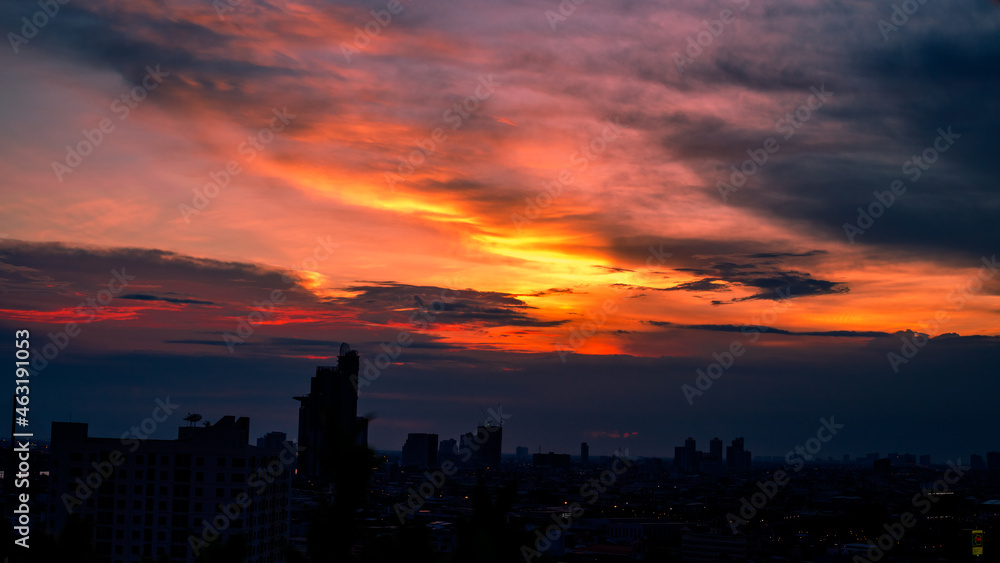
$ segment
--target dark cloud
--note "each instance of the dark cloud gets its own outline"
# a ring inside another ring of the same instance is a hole
[[[74,306],[112,284],[120,293],[114,298],[132,302],[165,303],[216,306],[229,303],[238,311],[246,308],[255,301],[265,299],[275,290],[280,290],[284,298],[291,302],[317,302],[312,294],[298,286],[294,273],[258,264],[197,258],[163,250],[120,247],[73,246],[57,242],[27,242],[0,238],[0,287],[6,289],[0,301],[18,296],[21,307],[28,301],[37,309],[56,309]],[[183,293],[157,291],[164,287],[183,288]],[[193,299],[189,295],[199,295],[209,299]]]
[[[634,270],[618,267],[612,267],[600,265],[592,265],[592,267],[600,269],[609,272],[617,273],[630,272],[634,272]]]
[[[754,330],[761,333],[803,336],[855,337],[862,338],[876,338],[892,336],[888,333],[879,331],[857,331],[845,330],[823,331],[792,331],[761,325],[724,325],[706,324],[698,325],[684,324],[662,321],[644,321],[645,324],[665,328],[674,328],[723,332],[734,332],[743,333]]]
[[[186,304],[215,305],[215,302],[184,298],[175,298],[158,296],[147,294],[127,294],[119,296],[120,299],[150,301],[160,301],[169,303]]]
[[[526,296],[539,297],[548,295],[571,294],[577,294],[581,293],[576,291],[571,288],[551,288],[547,290],[538,291],[530,294],[526,294]]]
[[[908,189],[853,242],[905,254],[917,252],[948,264],[967,264],[1000,248],[1000,232],[994,226],[995,211],[1000,205],[995,179],[1000,175],[1000,163],[994,156],[1000,148],[1000,140],[992,132],[1000,128],[999,74],[991,71],[1000,55],[996,34],[1000,26],[1000,10],[982,3],[959,15],[941,6],[923,5],[919,16],[885,40],[879,35],[870,42],[844,43],[835,63],[842,68],[842,76],[827,78],[827,85],[838,94],[800,129],[804,133],[819,132],[831,126],[847,133],[835,137],[815,138],[807,135],[792,137],[742,192],[730,198],[730,204],[748,207],[769,218],[786,221],[834,240],[849,241],[842,225],[858,223],[859,207],[866,209],[877,200],[872,192],[886,192],[893,180],[902,180]],[[962,136],[917,178],[903,170],[904,163],[932,146],[942,128]],[[774,132],[760,131],[760,140]],[[729,160],[740,162],[746,155]]]
[[[811,250],[811,251],[800,253],[758,253],[749,255],[746,257],[755,259],[780,258],[787,258],[808,257],[828,254],[828,251],[822,250]]]
[[[170,344],[189,344],[193,345],[216,346],[227,346],[226,342],[220,339],[212,340],[184,339],[178,340],[166,340],[163,342]]]
[[[431,286],[418,286],[393,282],[349,286],[342,289],[357,295],[332,299],[329,303],[357,310],[368,320],[383,323],[394,322],[460,324],[488,326],[521,326],[550,327],[565,324],[568,320],[542,320],[531,317],[530,312],[534,308],[512,294],[479,291],[471,289],[454,289]]]
[[[726,291],[730,290],[729,285],[721,278],[705,278],[700,280],[689,282],[685,282],[669,288],[661,288],[660,291]],[[714,283],[716,282],[724,282],[722,283]],[[652,289],[650,288],[642,288],[645,289]]]
[[[809,265],[829,254],[827,250],[815,249],[798,252],[765,250],[762,243],[741,240],[725,241],[705,239],[670,239],[647,237],[620,237],[615,240],[612,248],[615,255],[624,261],[647,265],[671,267],[672,271],[700,277],[701,279],[677,283],[668,287],[658,287],[646,284],[634,288],[645,290],[671,291],[716,292],[742,287],[757,290],[756,294],[731,300],[731,302],[761,299],[778,300],[849,292],[848,282],[817,279],[807,272],[789,268],[785,263],[792,261],[801,265]],[[660,270],[644,269],[644,275],[670,279],[671,274]]]

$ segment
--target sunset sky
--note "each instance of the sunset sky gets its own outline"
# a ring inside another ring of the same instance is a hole
[[[994,450],[1000,327],[999,59],[1000,6],[986,1],[929,0],[909,16],[887,1],[665,1],[337,2],[112,0],[61,4],[51,18],[31,1],[3,2],[0,104],[0,325],[6,333],[29,328],[34,352],[76,322],[80,332],[33,378],[32,426],[43,435],[53,419],[91,422],[91,435],[117,436],[149,415],[158,396],[182,405],[156,436],[172,438],[184,414],[250,416],[253,438],[275,429],[296,436],[297,402],[316,366],[333,364],[342,340],[371,362],[394,342],[411,342],[361,392],[359,410],[374,414],[369,441],[377,448],[399,450],[407,432],[436,432],[444,439],[469,430],[498,402],[509,415],[503,446],[578,453],[582,440],[599,456],[627,446],[633,455],[670,455],[683,438],[743,437],[754,454],[781,455],[813,435],[821,416],[847,425],[821,454],[932,453],[936,461]],[[697,396],[683,390],[735,345],[745,351]]]

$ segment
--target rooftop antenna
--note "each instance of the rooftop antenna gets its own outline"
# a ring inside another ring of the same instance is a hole
[[[183,420],[190,422],[189,423],[189,427],[193,427],[196,423],[202,419],[202,415],[189,413]]]

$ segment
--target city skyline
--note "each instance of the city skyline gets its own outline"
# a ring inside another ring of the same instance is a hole
[[[871,453],[877,453],[879,458],[907,454],[912,455],[916,458],[929,455],[935,465],[942,465],[949,461],[962,461],[969,462],[971,455],[979,455],[985,459],[988,453],[1000,450],[996,445],[984,443],[981,448],[953,456],[944,456],[927,453],[938,450],[936,446],[924,444],[924,448],[917,450],[909,450],[891,445],[879,450],[844,450],[832,446],[815,454],[815,460],[823,462],[831,460],[838,462],[842,461],[844,455],[850,456],[851,463],[858,461],[870,461]],[[515,417],[509,413],[503,414],[501,405],[495,406],[479,406],[482,415],[478,418],[470,417],[463,428],[452,434],[430,428],[418,429],[407,434],[437,434],[441,440],[458,439],[468,432],[470,425],[495,424],[501,421],[506,424]],[[351,358],[345,371],[340,371],[339,362],[331,366],[315,366],[314,386],[317,377],[322,377],[326,374],[340,374],[346,381],[350,380],[354,366],[360,367],[364,359],[357,350],[352,350],[347,343],[341,343],[338,348],[341,359],[345,357]],[[698,436],[688,433],[683,440],[679,440],[673,444],[663,444],[657,449],[663,453],[650,453],[630,450],[628,454],[635,457],[676,459],[676,455],[668,455],[680,448],[679,444],[693,442],[704,445],[721,439],[718,434]],[[515,444],[508,439],[502,451],[504,455],[514,455],[518,447],[526,447],[530,453],[568,453],[575,458],[579,456],[579,443],[576,443],[576,449],[538,444],[529,444],[523,440]],[[269,434],[276,432],[289,436],[302,436],[301,424],[303,420],[300,407],[296,416],[296,425],[291,428],[280,428],[264,429],[259,424],[257,430],[249,431],[251,436],[262,438]],[[342,399],[331,398],[331,412],[345,411],[337,417],[354,419],[360,407],[347,408],[354,404],[354,400],[346,397]],[[611,443],[616,444],[611,450],[593,452],[596,457],[608,456],[622,452],[629,447],[628,436]],[[168,439],[175,433],[174,426],[167,424],[158,426],[153,433],[148,434],[149,438]],[[376,451],[393,452],[401,452],[406,439],[406,434],[400,437],[398,444],[387,443],[383,446],[376,444],[371,445]],[[787,452],[765,451],[755,454],[752,458],[770,458],[783,457],[785,453],[795,451],[793,446]],[[133,425],[129,431],[134,435],[146,436],[141,431],[142,427]],[[737,429],[727,440],[734,437],[742,441],[747,437]],[[211,416],[207,417],[199,412],[195,415],[207,421],[213,420]],[[188,418],[178,421],[177,428],[183,428]],[[830,417],[829,423],[841,426],[834,417]],[[49,437],[42,431],[38,436],[44,440]],[[214,418],[224,418],[233,414],[220,414]],[[747,449],[754,449],[752,436]],[[309,398],[307,396],[291,398],[301,401]],[[334,384],[324,384],[340,386],[341,391],[346,391],[340,383]],[[683,435],[684,431],[678,430],[674,434]],[[517,433],[516,436],[524,436],[528,433]],[[178,405],[173,405],[173,410],[178,411]],[[60,420],[54,420],[54,422],[71,422]],[[511,428],[507,426],[508,437]],[[358,417],[359,422],[365,418]],[[163,404],[160,399],[156,403]],[[365,426],[365,431],[371,429]],[[348,356],[344,356],[346,349]]]
[[[49,16],[34,2],[9,2],[0,9],[0,27],[11,34],[0,58],[7,77],[0,110],[0,174],[0,331],[31,330],[33,346],[32,422],[42,429],[55,420],[88,420],[100,435],[120,433],[147,417],[154,399],[165,397],[207,417],[250,416],[256,429],[296,434],[295,401],[317,365],[332,365],[341,341],[362,354],[359,416],[372,415],[368,440],[378,448],[397,449],[411,431],[460,436],[485,408],[501,403],[512,416],[503,444],[571,453],[585,440],[596,457],[623,448],[665,458],[682,439],[743,436],[754,453],[780,455],[809,438],[820,418],[834,417],[846,427],[826,448],[831,454],[906,451],[947,460],[995,450],[994,416],[1000,348],[1000,231],[995,226],[997,162],[997,3],[921,4],[915,13],[896,14],[891,3],[832,5],[803,0],[790,5],[753,1],[537,5],[523,3],[434,5],[344,2],[210,3],[185,0],[159,5],[111,1],[61,5]]]

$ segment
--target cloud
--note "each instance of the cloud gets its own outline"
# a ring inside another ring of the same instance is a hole
[[[190,304],[211,305],[215,305],[215,302],[184,298],[161,297],[148,294],[127,294],[119,297],[121,299],[127,299],[149,301],[161,301],[169,303]]]
[[[540,297],[550,295],[555,295],[576,294],[580,293],[570,288],[550,288],[550,289],[534,292],[529,294],[525,294],[526,296],[535,297]]]
[[[888,333],[879,331],[860,331],[844,330],[822,331],[791,331],[763,325],[700,325],[682,324],[665,321],[644,321],[647,324],[663,328],[676,328],[680,329],[743,333],[752,330],[762,333],[801,336],[820,336],[837,337],[876,338],[892,336]]]
[[[484,326],[518,326],[551,327],[563,325],[568,320],[543,320],[531,316],[530,312],[535,309],[513,294],[465,289],[454,289],[431,286],[418,286],[394,282],[382,282],[373,284],[347,286],[342,290],[356,295],[333,299],[331,303],[358,310],[370,321],[385,323],[405,323],[407,319],[432,318],[434,324],[450,324]]]

